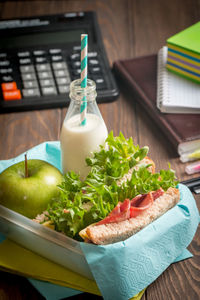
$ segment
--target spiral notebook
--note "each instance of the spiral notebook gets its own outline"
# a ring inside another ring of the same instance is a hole
[[[190,81],[175,74],[171,72],[166,69],[167,53],[167,47],[164,47],[159,50],[158,54],[157,75],[157,106],[161,112],[166,113],[196,113],[194,114],[200,113],[200,85],[194,82]]]

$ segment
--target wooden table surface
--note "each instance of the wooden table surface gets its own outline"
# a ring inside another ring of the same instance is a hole
[[[115,60],[130,58],[156,53],[164,45],[168,37],[200,20],[200,0],[170,0],[166,1],[152,0],[92,0],[78,1],[56,0],[54,1],[4,1],[0,3],[0,19],[28,16],[69,12],[73,11],[92,10],[96,11],[101,28],[103,39],[108,56],[110,67]],[[180,163],[176,153],[160,131],[137,103],[130,101],[131,95],[125,95],[121,93],[117,101],[99,105],[101,112],[109,130],[113,129],[116,136],[121,130],[126,137],[133,136],[134,142],[142,146],[147,144],[150,148],[149,156],[155,161],[157,169],[166,168],[169,161],[179,180],[184,180],[189,178],[184,172],[184,165]],[[44,141],[58,140],[62,123],[66,113],[66,109],[57,109],[4,114],[0,114],[0,159],[9,159]],[[198,230],[188,249],[194,254],[193,258],[172,265],[152,284],[148,287],[142,299],[155,300],[200,299],[200,230]],[[4,300],[23,299],[44,299],[31,285],[25,278],[0,271],[0,299]],[[73,299],[98,299],[93,295],[84,294],[80,296],[73,297]],[[199,208],[200,208],[200,196],[194,195]]]

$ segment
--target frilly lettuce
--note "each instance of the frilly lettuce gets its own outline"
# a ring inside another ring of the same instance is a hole
[[[162,170],[158,173],[152,174],[148,169],[149,165],[146,166],[142,165],[136,171],[133,167],[145,158],[148,152],[148,147],[140,148],[138,145],[134,145],[132,138],[126,139],[121,132],[117,137],[113,137],[113,132],[109,133],[105,146],[101,145],[99,152],[94,152],[91,157],[86,158],[86,163],[91,169],[85,181],[81,181],[78,174],[73,172],[69,172],[64,175],[62,184],[59,186],[60,190],[60,196],[48,208],[49,218],[54,224],[56,230],[62,232],[71,237],[79,239],[78,232],[87,226],[104,218],[109,214],[119,201],[123,201],[127,198],[131,199],[137,195],[147,193],[150,191],[159,189],[161,186],[165,191],[170,187],[175,187],[177,183],[174,172],[169,168],[169,170]],[[118,180],[122,178],[132,167],[133,169],[131,179],[119,185]]]

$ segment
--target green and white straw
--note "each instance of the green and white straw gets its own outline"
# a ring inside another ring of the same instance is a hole
[[[80,109],[81,121],[81,125],[83,125],[83,127],[86,123],[87,103],[86,91],[87,83],[87,65],[88,39],[88,35],[86,34],[81,34],[81,88],[83,88],[85,93],[82,99],[81,107]]]

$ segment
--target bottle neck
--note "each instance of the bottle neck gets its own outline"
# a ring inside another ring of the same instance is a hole
[[[97,95],[96,90],[96,86],[95,82],[89,79],[87,79],[87,84],[86,88],[82,88],[81,85],[81,79],[77,79],[77,80],[72,81],[70,87],[70,99],[77,102],[81,102],[84,96],[86,96],[87,102],[92,102],[96,101],[96,97]]]

